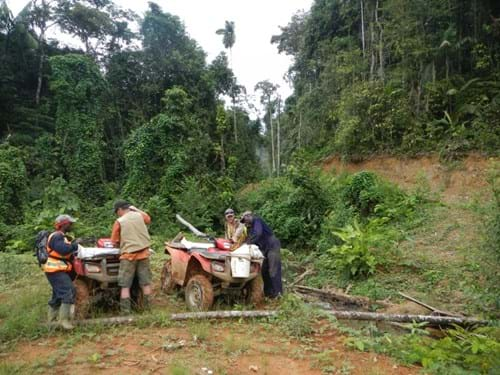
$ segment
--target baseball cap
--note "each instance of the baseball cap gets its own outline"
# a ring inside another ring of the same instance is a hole
[[[77,219],[72,217],[72,216],[65,214],[61,214],[56,217],[55,222],[56,225],[61,225],[67,223],[74,223],[78,220]]]
[[[229,209],[226,209],[224,214],[226,215],[224,216],[230,215],[234,215],[234,210],[232,208],[228,208]]]
[[[241,216],[240,221],[241,223],[245,223],[247,220],[247,218],[250,222],[250,218],[251,220],[253,214],[252,211],[245,211]]]
[[[130,207],[131,205],[128,201],[122,200],[116,200],[114,204],[113,209],[115,213],[119,210],[117,209],[126,209]]]

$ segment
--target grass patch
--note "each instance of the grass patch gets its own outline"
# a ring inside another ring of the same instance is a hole
[[[188,327],[189,332],[195,341],[199,341],[204,342],[209,338],[210,334],[210,327],[209,323],[205,322],[193,322],[195,323],[190,323]]]
[[[0,343],[4,344],[22,338],[34,339],[48,332],[48,329],[42,324],[45,322],[47,314],[47,303],[50,292],[50,287],[41,270],[35,265],[35,261],[33,257],[27,254],[21,255],[8,254],[0,253],[0,283],[2,286],[2,291],[0,307]]]
[[[224,339],[223,344],[223,350],[224,354],[229,355],[234,355],[236,356],[246,352],[250,349],[250,347],[247,340],[237,337],[233,335],[229,335]]]

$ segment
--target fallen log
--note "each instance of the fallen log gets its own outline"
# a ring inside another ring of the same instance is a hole
[[[427,322],[436,325],[449,325],[454,324],[463,326],[486,325],[492,324],[491,322],[472,318],[456,317],[445,316],[427,315],[395,314],[390,314],[376,313],[357,311],[339,311],[333,310],[329,312],[338,319],[356,320],[387,321],[405,323],[409,323],[416,322],[414,323]]]
[[[463,317],[463,315],[446,311],[444,310],[438,309],[421,301],[420,301],[415,298],[401,292],[397,293],[402,296],[402,297],[419,305],[422,306],[431,311],[435,314],[442,316]]]
[[[131,324],[137,321],[137,317],[131,316],[122,316],[118,317],[103,318],[95,319],[78,320],[72,321],[72,324],[76,326],[82,326],[105,325]],[[61,325],[57,322],[48,323],[48,328],[57,328]]]
[[[292,287],[304,280],[305,277],[309,275],[314,273],[315,272],[313,268],[309,268],[307,269],[293,281],[290,285]]]
[[[362,307],[368,307],[373,304],[377,304],[386,307],[394,306],[393,305],[384,301],[373,301],[366,297],[358,296],[351,296],[344,293],[327,290],[320,289],[299,285],[294,287],[299,293],[306,294],[313,294],[332,301],[340,302],[347,305],[354,305]]]
[[[272,317],[277,315],[277,311],[271,310],[258,310],[254,311],[216,311],[202,312],[184,313],[172,314],[170,318],[175,321],[181,320],[198,319],[210,319],[233,318],[251,318]]]

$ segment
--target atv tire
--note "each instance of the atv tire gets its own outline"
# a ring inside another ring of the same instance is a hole
[[[246,295],[246,304],[252,304],[256,306],[262,303],[264,299],[264,290],[263,286],[264,286],[263,280],[261,274],[247,283],[245,287]]]
[[[173,294],[176,288],[176,284],[173,279],[172,274],[172,261],[168,260],[165,264],[162,270],[161,279],[161,289],[163,293],[168,294]]]
[[[197,274],[192,276],[188,282],[185,291],[185,299],[187,307],[192,311],[205,311],[209,310],[212,306],[214,301],[214,294],[213,287],[209,279],[205,275]]]
[[[89,315],[91,303],[90,288],[87,282],[81,279],[77,279],[73,281],[76,293],[75,304],[75,308],[74,319],[79,320],[86,319]]]

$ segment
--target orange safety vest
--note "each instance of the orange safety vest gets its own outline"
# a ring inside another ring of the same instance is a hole
[[[44,264],[43,268],[44,272],[48,273],[59,272],[69,272],[73,269],[70,260],[72,254],[64,255],[59,254],[58,252],[50,248],[49,244],[53,236],[57,233],[62,233],[64,236],[64,233],[60,231],[57,231],[50,234],[47,241],[47,247],[48,259],[46,263]],[[71,244],[71,242],[65,238],[65,244]]]

